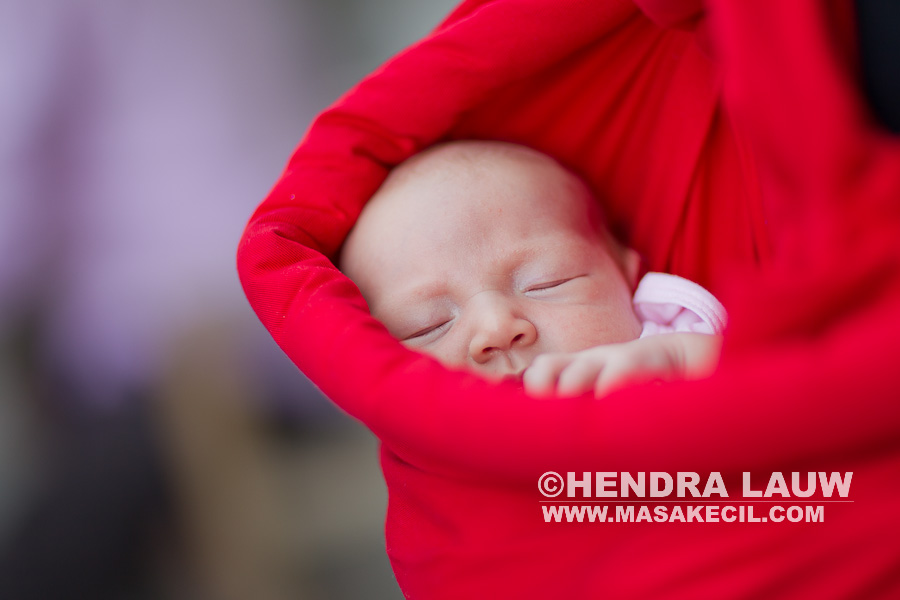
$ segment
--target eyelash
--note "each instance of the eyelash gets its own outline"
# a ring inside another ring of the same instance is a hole
[[[410,340],[420,338],[425,336],[439,331],[446,328],[444,326],[449,326],[450,322],[449,320],[440,324],[429,327],[426,328],[414,333],[406,338],[404,340]]]
[[[417,339],[439,332],[449,327],[452,321],[448,320],[437,325],[431,326],[418,331],[403,339],[406,341]],[[577,277],[570,277],[541,284],[528,288],[526,292],[542,291],[552,289],[570,281]]]
[[[541,291],[551,289],[568,282],[574,278],[566,278],[559,280],[553,281],[537,285],[527,289],[526,292]]]

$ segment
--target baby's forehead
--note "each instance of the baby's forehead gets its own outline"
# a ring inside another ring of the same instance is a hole
[[[524,173],[529,173],[534,177],[555,178],[568,178],[571,174],[552,158],[528,147],[503,142],[485,141],[461,141],[438,144],[414,156],[394,169],[389,178],[405,183],[426,178],[442,177],[448,180],[466,180],[484,176],[486,172],[513,175]]]
[[[343,268],[353,279],[355,274],[368,280],[381,280],[391,272],[404,273],[426,263],[457,264],[469,254],[485,253],[501,255],[523,240],[533,240],[553,234],[575,237],[600,239],[598,233],[602,228],[594,198],[584,183],[549,157],[527,148],[496,142],[452,142],[429,149],[396,168],[364,209],[345,247]],[[352,268],[354,262],[367,268]]]
[[[388,210],[410,210],[426,213],[436,211],[446,217],[452,216],[454,207],[466,209],[460,218],[474,218],[481,208],[507,209],[511,212],[538,212],[540,217],[549,219],[574,212],[581,218],[597,210],[594,198],[583,181],[550,157],[526,147],[500,142],[467,141],[441,144],[420,153],[394,169],[371,203],[389,204]]]

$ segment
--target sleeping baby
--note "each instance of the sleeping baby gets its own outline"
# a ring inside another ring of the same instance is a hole
[[[630,382],[706,377],[717,363],[726,313],[717,300],[699,285],[672,275],[648,273],[638,285],[639,255],[616,241],[606,227],[599,207],[586,184],[551,158],[529,148],[501,142],[463,141],[436,145],[396,167],[365,207],[342,250],[338,266],[357,284],[372,313],[404,345],[430,355],[446,365],[475,371],[490,379],[516,379],[534,396],[602,394]]]

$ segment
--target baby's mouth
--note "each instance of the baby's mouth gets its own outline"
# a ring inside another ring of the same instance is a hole
[[[509,381],[521,385],[523,380],[524,370],[518,372],[506,374],[500,379],[503,381]]]

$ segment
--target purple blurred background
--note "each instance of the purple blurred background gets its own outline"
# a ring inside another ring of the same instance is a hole
[[[275,347],[243,299],[234,265],[236,244],[246,220],[274,182],[313,117],[363,75],[426,32],[456,3],[448,0],[230,0],[4,0],[0,10],[0,598],[160,598],[165,599],[400,598],[383,549],[385,493],[378,468],[376,443],[366,431],[327,403]]]

